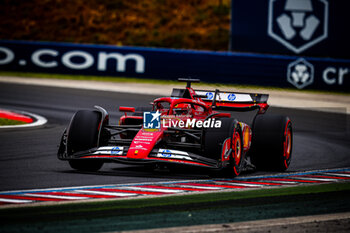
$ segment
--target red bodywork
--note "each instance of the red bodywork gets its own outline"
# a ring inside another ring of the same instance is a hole
[[[171,97],[164,97],[156,99],[151,103],[152,107],[119,107],[119,111],[125,113],[120,117],[119,124],[109,124],[109,116],[107,110],[95,105],[95,110],[78,111],[73,117],[70,124],[63,134],[58,152],[58,158],[62,160],[68,160],[72,168],[80,170],[98,170],[104,162],[112,162],[132,164],[157,164],[166,163],[168,168],[173,164],[190,165],[208,168],[222,172],[228,172],[236,176],[245,168],[256,168],[250,161],[252,153],[247,153],[250,149],[252,142],[252,128],[247,124],[231,117],[231,113],[225,111],[242,112],[256,110],[254,118],[254,133],[259,128],[255,123],[257,119],[265,119],[256,115],[265,113],[269,106],[267,102],[268,94],[261,94],[199,90],[191,89],[191,82],[196,82],[200,80],[186,79],[181,79],[187,82],[187,86],[184,90],[174,88]],[[282,158],[286,158],[285,167],[289,164],[292,147],[292,134],[290,121],[286,121],[283,149],[284,153]],[[255,143],[257,139],[256,134],[254,138],[252,154],[259,143]],[[273,140],[278,141],[279,135],[273,133]],[[270,125],[275,123],[270,116]],[[83,131],[85,136],[80,135]]]
[[[231,117],[231,113],[224,113],[213,110],[216,109],[226,108],[235,109],[241,109],[248,110],[259,109],[259,113],[264,113],[269,106],[266,102],[262,103],[253,102],[240,102],[214,101],[203,99],[204,96],[199,96],[190,86],[185,89],[187,90],[190,98],[164,97],[156,99],[152,102],[153,110],[151,111],[159,111],[161,114],[161,119],[162,123],[160,129],[156,131],[145,130],[143,126],[133,139],[130,146],[127,151],[126,158],[140,160],[148,160],[146,159],[165,161],[191,164],[208,167],[210,165],[186,160],[178,160],[171,158],[157,158],[149,156],[156,145],[166,136],[168,128],[172,126],[178,126],[179,121],[187,122],[187,119],[199,121],[203,121],[210,115],[214,114],[213,118]],[[247,152],[251,143],[251,128],[246,124],[240,122],[242,131],[243,151]],[[120,118],[119,125],[126,125],[126,121],[131,119],[136,120],[143,120],[143,116],[139,116],[127,115],[127,112],[134,113],[136,108],[128,107],[120,107],[119,110],[125,112],[125,115]],[[168,108],[160,108],[158,105],[162,103],[168,103]],[[187,110],[185,114],[178,114],[175,112],[179,109]],[[234,137],[240,137],[239,133],[232,136],[234,141],[238,140]],[[222,155],[222,161],[225,160],[224,155]],[[172,115],[174,117],[167,118]],[[120,157],[126,157],[124,156],[117,156]]]

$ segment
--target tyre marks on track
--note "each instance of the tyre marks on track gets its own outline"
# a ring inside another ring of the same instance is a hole
[[[293,174],[281,174],[272,176],[238,177],[234,179],[219,179],[188,181],[162,182],[143,184],[113,185],[88,186],[84,187],[74,187],[50,189],[15,191],[6,191],[0,192],[0,206],[10,206],[14,204],[26,204],[42,202],[62,202],[93,199],[108,199],[131,198],[143,196],[152,196],[173,195],[189,193],[214,192],[226,190],[230,190],[234,191],[265,188],[290,186],[310,184],[317,184],[337,182],[350,182],[350,168],[332,170],[316,171]]]

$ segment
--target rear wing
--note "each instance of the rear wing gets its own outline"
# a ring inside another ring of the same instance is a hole
[[[219,91],[217,88],[215,91],[201,90],[195,90],[196,96],[202,99],[207,105],[217,109],[227,109],[241,111],[248,111],[256,109],[260,109],[259,113],[263,113],[267,110],[268,106],[267,101],[270,95],[266,94],[245,93],[235,92]]]

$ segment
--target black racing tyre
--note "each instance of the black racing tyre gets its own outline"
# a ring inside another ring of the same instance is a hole
[[[251,158],[251,162],[260,170],[277,171],[285,171],[289,167],[292,157],[292,146],[293,142],[292,131],[292,124],[289,118],[285,116],[277,115],[257,115],[253,123],[252,132],[252,142],[251,147],[249,154]]]
[[[243,150],[241,130],[239,124],[235,119],[229,118],[224,118],[219,120],[221,120],[222,124],[220,128],[209,128],[204,131],[204,150],[206,157],[225,162],[228,165],[224,167],[219,171],[212,171],[211,176],[217,176],[234,177],[239,175],[242,169],[243,162]],[[225,153],[230,149],[232,149],[232,153],[225,159]]]
[[[80,110],[74,116],[71,122],[70,127],[68,131],[68,140],[67,144],[68,154],[71,154],[93,148],[97,146],[98,138],[98,133],[100,125],[101,119],[101,115],[98,111]],[[96,171],[100,169],[103,165],[103,161],[97,160],[72,160],[68,162],[73,169],[88,171]]]
[[[97,171],[103,166],[103,162],[99,160],[91,159],[87,160],[70,160],[69,163],[71,167],[72,168],[81,171],[90,171],[92,172]]]

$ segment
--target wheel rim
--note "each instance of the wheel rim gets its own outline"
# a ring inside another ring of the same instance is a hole
[[[238,132],[236,132],[235,134],[234,153],[234,160],[236,165],[239,165],[241,158],[241,141],[240,136]]]
[[[284,152],[285,150],[284,155],[287,158],[285,159],[289,159],[291,152],[291,131],[288,129],[290,128],[288,128],[286,136],[285,147]]]
[[[290,125],[290,121],[288,121],[286,125],[285,136],[285,140],[283,146],[284,165],[286,169],[287,167],[288,169],[290,161],[291,157],[292,143],[292,133]]]

